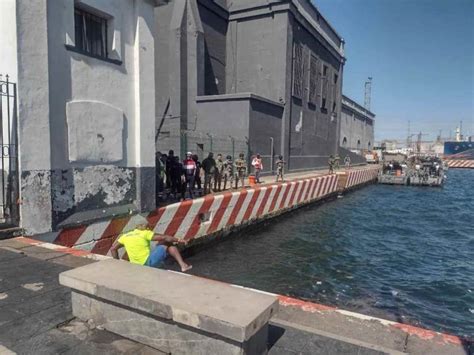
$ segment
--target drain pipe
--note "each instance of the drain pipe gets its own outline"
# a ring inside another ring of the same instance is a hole
[[[271,173],[274,174],[274,142],[274,138],[272,137],[270,137],[271,144],[270,147],[270,161]]]

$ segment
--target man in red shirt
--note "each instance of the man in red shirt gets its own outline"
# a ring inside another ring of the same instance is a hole
[[[193,159],[192,153],[188,152],[186,155],[186,158],[183,162],[183,166],[185,173],[186,183],[190,198],[193,199],[194,197],[194,193],[193,189],[194,189],[195,178],[197,167],[196,163]]]
[[[257,154],[255,158],[254,158],[252,162],[252,166],[254,167],[256,180],[257,183],[260,183],[260,172],[262,171],[263,167],[263,166],[260,154]]]

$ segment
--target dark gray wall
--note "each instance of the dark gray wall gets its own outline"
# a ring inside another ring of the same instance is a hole
[[[211,95],[224,94],[226,89],[225,77],[226,57],[226,46],[227,24],[227,19],[217,12],[219,10],[208,5],[208,1],[198,2],[198,7],[204,31],[205,47],[205,95]]]
[[[291,107],[289,140],[290,138],[289,167],[292,170],[306,169],[326,165],[329,155],[336,153],[338,142],[338,120],[340,116],[341,88],[341,67],[340,60],[336,58],[310,33],[290,14],[290,25],[293,43],[297,43],[303,46],[304,69],[303,80],[303,96],[299,98],[293,96],[293,83],[287,88]],[[308,102],[309,92],[310,58],[311,54],[318,58],[318,75],[317,88],[318,96],[315,105]],[[326,106],[327,110],[321,109],[322,69],[323,64],[328,66],[328,94]],[[333,97],[333,80],[334,74],[338,74],[339,78],[336,87],[336,97]],[[336,116],[332,115],[333,102],[336,102]],[[293,69],[290,70],[293,76]]]
[[[229,23],[227,47],[227,93],[251,92],[277,102],[285,98],[285,79],[287,62],[286,57],[287,31],[287,13],[277,13],[272,16],[243,18]]]
[[[348,149],[372,149],[374,144],[374,121],[370,118],[364,116],[348,107],[342,106],[340,143],[341,147]]]
[[[250,155],[259,154],[262,156],[262,160],[264,167],[264,171],[271,171],[271,137],[273,138],[274,150],[274,155],[282,154],[281,149],[281,137],[282,119],[284,108],[267,102],[252,99],[250,107],[250,128],[249,132],[250,144]]]

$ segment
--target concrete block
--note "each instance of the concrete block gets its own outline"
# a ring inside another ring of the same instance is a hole
[[[275,296],[189,275],[145,267],[118,260],[106,260],[65,272],[60,275],[60,283],[84,295],[80,302],[86,302],[85,298],[90,298],[101,303],[92,302],[100,309],[110,309],[106,304],[110,304],[119,309],[123,308],[127,310],[126,317],[114,319],[114,315],[103,313],[103,322],[110,323],[119,334],[127,336],[129,326],[136,327],[130,321],[114,324],[126,318],[144,316],[142,323],[148,325],[135,330],[144,341],[149,338],[146,329],[153,322],[157,330],[162,329],[162,333],[153,333],[165,336],[169,330],[162,323],[185,329],[212,339],[216,338],[244,350],[249,347],[261,348],[261,344],[266,344],[266,330],[269,319],[278,311],[278,301]],[[77,306],[77,316],[82,317],[89,316]],[[182,341],[189,342],[185,331]],[[97,311],[92,316],[99,318],[101,312]],[[165,339],[173,339],[170,335]],[[148,345],[156,347],[156,343]]]
[[[73,314],[83,320],[93,319],[95,325],[102,326],[109,331],[167,353],[178,354],[194,354],[198,355],[217,354],[266,354],[266,344],[268,325],[263,328],[248,341],[241,343],[202,332],[197,332],[195,328],[180,326],[174,322],[170,322],[109,303],[72,291],[72,298]]]
[[[217,334],[238,341],[246,341],[263,326],[278,309],[278,302],[276,297],[222,283],[193,276],[140,266],[112,259],[103,261],[65,272],[60,275],[60,283],[75,290],[85,293],[148,313],[205,331]]]

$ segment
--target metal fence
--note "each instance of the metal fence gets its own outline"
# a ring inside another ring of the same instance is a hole
[[[18,157],[17,136],[17,92],[16,83],[11,82],[8,75],[4,76],[0,75],[0,140],[1,154],[0,167],[1,171],[0,182],[0,226],[10,225],[14,226],[18,224],[19,220],[18,206],[17,202],[19,197]]]
[[[171,149],[182,158],[189,151],[197,155],[201,160],[208,156],[208,152],[213,152],[215,157],[218,154],[222,154],[224,158],[229,154],[235,160],[240,155],[238,154],[243,153],[248,161],[250,153],[248,140],[229,136],[219,136],[197,131],[192,131],[182,130],[173,134],[166,133],[158,135],[157,146],[159,152],[166,153]]]

